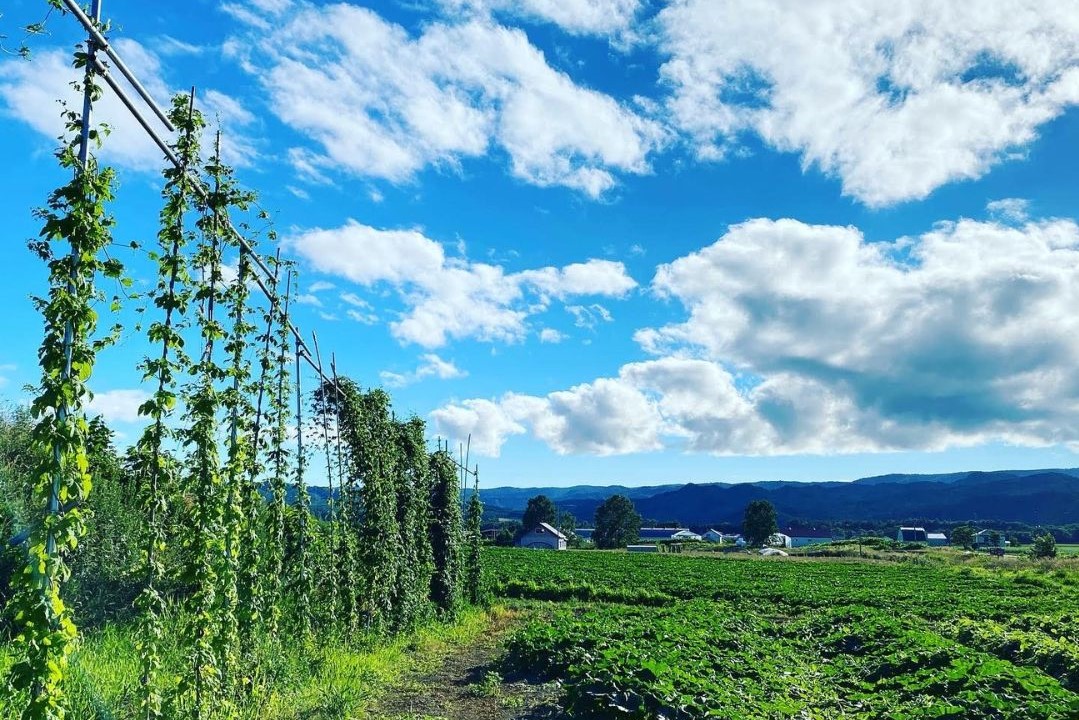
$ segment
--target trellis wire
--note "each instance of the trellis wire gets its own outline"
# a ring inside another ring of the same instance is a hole
[[[144,102],[171,132],[176,130],[164,112],[108,42],[96,25],[100,20],[100,0],[94,0],[92,10],[95,19],[91,20],[73,0],[63,0],[64,4],[89,33],[88,73],[96,73],[102,77],[128,111],[162,152],[166,159],[183,172],[188,173],[195,192],[204,200],[209,194],[201,179],[182,166],[179,159],[141,111],[95,52],[95,48],[101,48]],[[273,273],[243,234],[227,218],[225,228],[249,254],[259,272],[253,274],[254,280],[271,305],[276,307],[280,302],[276,289],[267,286],[267,281],[272,283]],[[288,325],[300,349],[300,357],[327,382],[331,380],[314,360],[310,350],[298,328],[289,320]],[[88,137],[90,124],[88,114],[84,113],[83,134]],[[85,160],[88,139],[80,148],[80,159]],[[89,90],[84,96],[84,103],[89,102]]]

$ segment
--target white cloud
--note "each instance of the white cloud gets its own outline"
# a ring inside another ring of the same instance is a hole
[[[62,50],[43,50],[35,53],[33,63],[11,59],[0,64],[0,100],[4,113],[22,121],[53,142],[64,130],[57,99],[62,98],[72,110],[81,110],[81,96],[70,87],[71,81],[82,78],[82,72],[71,67],[69,54]],[[165,165],[164,156],[111,90],[103,84],[103,96],[94,106],[93,121],[110,126],[111,131],[97,155],[105,162],[137,171],[160,172]],[[234,99],[218,91],[212,89],[196,94],[196,103],[209,119],[219,118],[223,132],[222,144],[225,161],[237,166],[249,166],[255,153],[254,143],[242,130],[253,121],[253,116]],[[136,41],[121,37],[112,44],[127,64],[138,69],[139,79],[158,104],[167,108],[173,92],[167,85],[158,56]],[[126,82],[119,74],[113,73],[126,88]],[[136,97],[134,90],[127,88],[129,96]],[[151,122],[156,123],[156,118],[147,111]],[[158,131],[168,134],[161,125]]]
[[[10,382],[9,374],[16,372],[17,367],[13,364],[0,364],[0,389],[5,388]]]
[[[567,336],[563,333],[553,328],[543,328],[539,334],[539,338],[540,342],[545,343],[557,344],[565,340]]]
[[[445,10],[456,13],[476,13],[481,14],[500,13],[518,17],[537,19],[553,23],[572,34],[609,35],[628,32],[642,6],[641,0],[440,0]]]
[[[581,305],[569,305],[565,308],[574,318],[575,326],[588,329],[593,329],[601,322],[611,322],[613,318],[610,312],[603,306],[595,303],[587,306]]]
[[[322,180],[330,169],[358,176],[404,182],[429,165],[453,169],[465,158],[484,156],[496,148],[509,156],[511,174],[531,184],[566,186],[596,198],[614,186],[620,173],[639,174],[649,172],[648,154],[666,141],[662,127],[602,93],[586,88],[551,67],[523,32],[480,19],[459,24],[431,23],[417,37],[366,8],[341,4],[299,9],[284,26],[258,41],[232,47],[243,63],[259,76],[270,96],[270,106],[281,120],[317,143],[321,152],[295,148],[293,160],[303,175]]]
[[[415,369],[407,373],[396,373],[388,371],[381,372],[380,376],[385,384],[390,387],[402,387],[413,384],[427,378],[454,379],[466,377],[468,373],[457,367],[453,362],[444,360],[435,353],[421,355],[421,364]]]
[[[898,4],[884,0],[791,3],[784,0],[679,0],[660,12],[661,50],[669,56],[660,73],[673,92],[668,106],[675,124],[694,139],[700,158],[719,159],[738,144],[739,134],[752,131],[776,149],[801,153],[804,166],[815,166],[842,179],[844,193],[874,206],[921,198],[948,181],[980,177],[1012,149],[1030,144],[1039,127],[1079,101],[1079,16],[1071,4],[1008,0],[985,4],[938,0],[919,0]]]
[[[1028,218],[1029,200],[1018,198],[1006,198],[998,200],[992,201],[986,204],[986,209],[989,214],[1000,218],[1004,220],[1019,223],[1025,222]]]
[[[95,393],[87,408],[88,414],[102,416],[108,424],[118,422],[125,423],[139,422],[141,418],[138,413],[138,408],[150,398],[150,394],[138,389],[118,389]]]
[[[515,342],[527,335],[526,318],[546,310],[552,298],[561,300],[584,296],[620,297],[636,286],[621,263],[602,260],[507,273],[502,266],[447,257],[443,246],[416,230],[382,230],[351,221],[336,229],[313,229],[285,239],[284,245],[304,258],[319,272],[344,278],[367,288],[385,284],[395,289],[406,308],[402,316],[389,324],[392,334],[403,342],[412,342],[428,348],[439,347],[454,339],[473,338],[485,341]],[[364,311],[363,299],[351,293],[341,299]],[[609,315],[604,307],[593,305],[587,313]]]
[[[323,307],[323,304],[319,297],[312,293],[296,295],[295,302],[300,305],[307,305],[315,307]]]
[[[316,281],[309,286],[308,291],[311,293],[316,293],[334,289],[336,287],[333,283],[325,281]]]
[[[922,236],[868,244],[858,229],[759,219],[731,227],[717,243],[658,268],[653,290],[684,305],[686,321],[637,332],[637,340],[658,358],[624,365],[617,374],[540,397],[507,394],[498,399],[458,401],[433,413],[441,431],[456,437],[465,430],[484,438],[486,449],[498,448],[513,434],[529,433],[560,453],[612,454],[674,448],[718,454],[757,455],[929,450],[1000,442],[1040,447],[1060,443],[1079,446],[1079,315],[1079,224],[1063,220],[1029,222],[1019,227],[965,220],[940,224]]]

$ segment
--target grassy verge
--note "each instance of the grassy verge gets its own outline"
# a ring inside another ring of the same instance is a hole
[[[246,720],[325,720],[362,718],[381,694],[404,674],[438,661],[447,651],[472,642],[494,624],[504,622],[508,611],[500,605],[487,609],[468,609],[452,624],[431,624],[395,638],[378,640],[369,638],[349,643],[319,636],[307,644],[285,636],[276,643],[267,641],[260,649],[260,673],[250,681],[254,691],[237,702],[238,716]],[[87,720],[119,720],[136,717],[137,702],[138,660],[133,626],[107,626],[87,637],[73,658],[68,690],[70,716]],[[18,700],[0,695],[0,719],[18,718]],[[184,660],[179,648],[172,647],[166,661],[166,669],[179,667]],[[6,672],[11,660],[4,648],[0,646],[0,673]]]

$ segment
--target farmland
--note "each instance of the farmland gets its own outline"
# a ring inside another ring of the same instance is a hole
[[[486,555],[490,586],[497,595],[526,599],[539,614],[512,638],[504,662],[508,672],[531,672],[563,680],[565,709],[574,717],[633,718],[1070,718],[1079,717],[1079,577],[1071,570],[1007,570],[919,563],[799,560],[729,559],[586,552],[549,553],[497,549]]]

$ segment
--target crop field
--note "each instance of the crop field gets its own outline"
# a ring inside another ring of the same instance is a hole
[[[493,550],[485,558],[492,590],[498,595],[555,602],[538,606],[536,619],[512,637],[505,661],[508,670],[562,679],[566,711],[574,718],[875,718],[995,718],[1054,719],[1079,718],[1079,577],[1071,570],[1017,572],[920,564],[685,557],[612,553]]]

